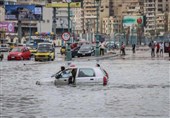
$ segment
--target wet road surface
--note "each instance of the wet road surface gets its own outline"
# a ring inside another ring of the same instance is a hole
[[[51,75],[58,71],[62,65],[68,64],[60,59],[57,59],[53,62],[34,62],[33,60],[27,61],[5,61],[0,62],[0,105],[0,117],[21,117],[25,118],[44,117],[54,118],[69,117],[96,117],[111,118],[115,117],[126,118],[136,118],[140,117],[145,118],[151,118],[155,117],[160,118],[169,118],[170,116],[170,64],[168,60],[164,59],[134,59],[127,56],[125,59],[118,58],[106,60],[99,61],[100,65],[108,72],[110,77],[108,86],[94,85],[77,85],[76,87],[66,86],[54,86],[53,82],[54,78],[51,78]],[[95,59],[90,61],[78,61],[73,63],[77,65],[96,65]],[[41,81],[43,85],[35,85],[36,81]]]

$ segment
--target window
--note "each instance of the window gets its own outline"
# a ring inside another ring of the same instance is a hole
[[[87,68],[82,68],[80,69],[79,70],[78,77],[95,77],[95,73],[93,69]]]
[[[71,71],[72,70],[69,69],[65,70],[65,71],[61,73],[61,78],[70,78],[68,77],[72,76]]]

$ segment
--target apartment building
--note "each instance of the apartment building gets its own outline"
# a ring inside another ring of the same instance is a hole
[[[150,35],[154,36],[159,35],[160,32],[166,32],[165,29],[165,20],[166,22],[165,16],[166,12],[169,12],[170,10],[170,0],[144,0],[144,13],[146,16],[146,26],[144,30],[144,32],[145,34],[150,33]]]
[[[112,34],[116,32],[120,32],[120,27],[119,27],[121,24],[122,23],[118,21],[121,21],[119,19],[121,18],[117,17],[113,17],[111,16],[107,18],[103,18],[102,21],[102,30],[103,28],[102,32],[103,34],[107,34],[108,35]]]
[[[168,26],[167,31],[170,32],[170,11],[168,14],[168,20],[167,23],[168,21]]]
[[[111,0],[104,0],[106,1],[102,0],[100,1],[98,5],[95,0],[83,0],[83,28],[84,32],[90,31],[91,32],[96,32],[97,24],[97,8],[99,4],[99,15],[98,19],[99,27],[98,31],[101,32],[102,27],[101,20],[102,22],[102,18],[107,17],[109,17],[109,9],[110,11],[109,2]],[[89,26],[90,24],[90,28]]]
[[[117,32],[121,32],[123,30],[122,27],[122,20],[124,16],[139,16],[143,15],[143,0],[109,0],[109,15],[114,17],[115,19],[116,17],[116,22],[114,22],[115,26],[115,27],[119,28],[117,30]],[[102,32],[106,32],[104,27],[107,27],[103,25],[106,25],[104,24],[103,24]],[[107,16],[106,19],[104,21],[109,18]]]

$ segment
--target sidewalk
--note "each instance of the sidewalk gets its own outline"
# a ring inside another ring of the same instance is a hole
[[[133,59],[131,60],[138,59],[169,59],[169,57],[167,53],[164,53],[163,57],[159,56],[159,57],[156,56],[156,52],[155,55],[155,57],[151,57],[151,51],[149,47],[147,46],[137,46],[136,48],[136,52],[134,53],[132,53],[132,47],[128,46],[130,47],[126,47],[125,53],[127,54],[125,56],[121,56],[120,51],[120,49],[116,49],[112,51],[108,51],[108,52],[104,54],[106,55],[95,57],[96,56],[80,57],[72,58],[72,61],[83,61],[98,60],[102,60],[112,58],[118,57],[126,59]]]

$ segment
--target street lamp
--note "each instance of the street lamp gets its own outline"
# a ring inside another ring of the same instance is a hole
[[[102,0],[95,0],[95,1],[97,4],[97,10],[96,8],[97,16],[97,21],[96,34],[96,45],[95,56],[99,56],[100,52],[99,54],[99,29],[98,31],[99,27],[99,20],[98,22],[99,18],[99,8],[101,1]]]
[[[70,43],[71,45],[70,40],[67,41],[66,55],[66,60],[69,61],[73,60],[72,59],[72,57],[70,45]],[[70,34],[70,6],[71,0],[66,0],[66,1],[68,4],[68,31]]]
[[[62,34],[64,31],[64,26],[63,28],[64,22],[61,18],[60,23],[62,24],[60,24],[62,27]],[[64,41],[62,39],[62,48],[64,45]]]
[[[31,28],[31,18],[30,16],[30,20],[29,33],[29,42],[31,39],[31,33],[32,35],[31,31],[32,33]]]

